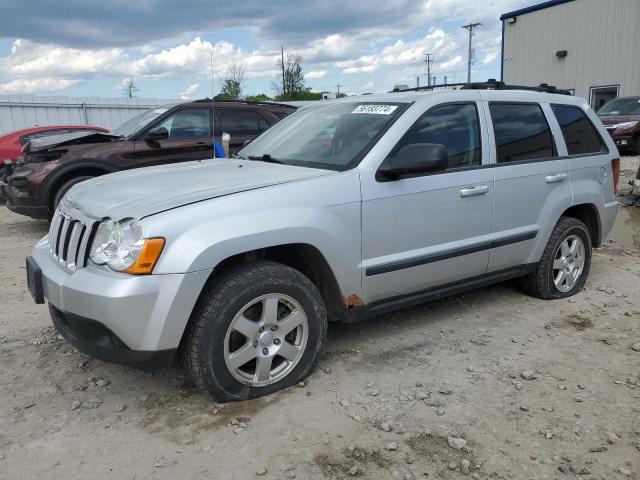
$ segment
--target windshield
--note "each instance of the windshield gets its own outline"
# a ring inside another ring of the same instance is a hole
[[[119,126],[111,130],[109,133],[113,135],[121,136],[126,138],[131,136],[138,132],[139,130],[147,125],[161,115],[169,110],[169,108],[156,108],[147,110],[136,116],[128,120]]]
[[[401,114],[407,104],[393,103],[377,103],[329,102],[325,104],[301,109],[280,121],[238,152],[238,157],[270,160],[279,163],[335,170],[345,170],[350,168],[362,158],[361,156],[369,150],[388,126]]]
[[[640,98],[638,99],[615,99],[608,102],[598,111],[598,115],[640,115]]]

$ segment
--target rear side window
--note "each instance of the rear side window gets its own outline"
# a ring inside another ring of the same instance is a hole
[[[267,129],[270,125],[257,111],[246,110],[218,109],[217,112],[221,119],[221,127],[223,131],[232,135],[256,135]]]
[[[447,149],[449,160],[448,168],[452,169],[473,166],[481,164],[481,147],[478,117],[476,105],[472,103],[466,104],[451,104],[434,107],[422,116],[414,126],[407,132],[394,149],[396,151],[408,145],[424,143],[441,144]]]
[[[569,155],[588,154],[606,152],[607,148],[597,130],[585,114],[582,109],[573,106],[559,105],[552,105],[552,109],[561,128],[567,149]]]
[[[490,103],[490,108],[496,144],[497,162],[503,163],[554,157],[556,154],[551,131],[541,108],[538,104]]]

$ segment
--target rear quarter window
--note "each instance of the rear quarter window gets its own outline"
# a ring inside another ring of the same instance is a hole
[[[556,156],[555,147],[550,129],[540,105],[523,103],[496,103],[492,102],[489,106],[492,120],[496,146],[497,162],[502,163],[549,158]]]
[[[552,109],[561,128],[567,149],[569,155],[589,154],[600,153],[606,153],[608,150],[602,138],[595,127],[586,115],[583,110],[575,106],[561,105],[552,105]]]

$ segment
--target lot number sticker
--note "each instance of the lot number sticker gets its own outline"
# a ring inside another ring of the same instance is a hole
[[[373,114],[382,115],[389,115],[397,109],[397,105],[373,105],[360,105],[355,108],[351,113]]]

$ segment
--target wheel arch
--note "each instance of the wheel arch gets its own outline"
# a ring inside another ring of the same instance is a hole
[[[590,234],[593,247],[598,247],[602,244],[601,223],[597,207],[593,204],[589,203],[584,203],[582,204],[574,205],[566,209],[561,216],[572,217],[582,221],[586,226]]]
[[[325,303],[330,320],[338,321],[343,320],[347,310],[363,305],[362,299],[354,294],[343,297],[336,277],[328,261],[316,246],[305,243],[291,243],[260,248],[232,255],[219,262],[211,272],[203,290],[223,272],[241,263],[259,260],[269,260],[277,262],[295,269],[307,276],[318,289]],[[200,302],[200,295],[196,303]]]
[[[61,168],[48,178],[43,190],[41,199],[41,203],[51,209],[54,197],[58,189],[61,185],[75,177],[86,175],[98,176],[118,171],[112,166],[102,162],[92,161],[83,161]]]

